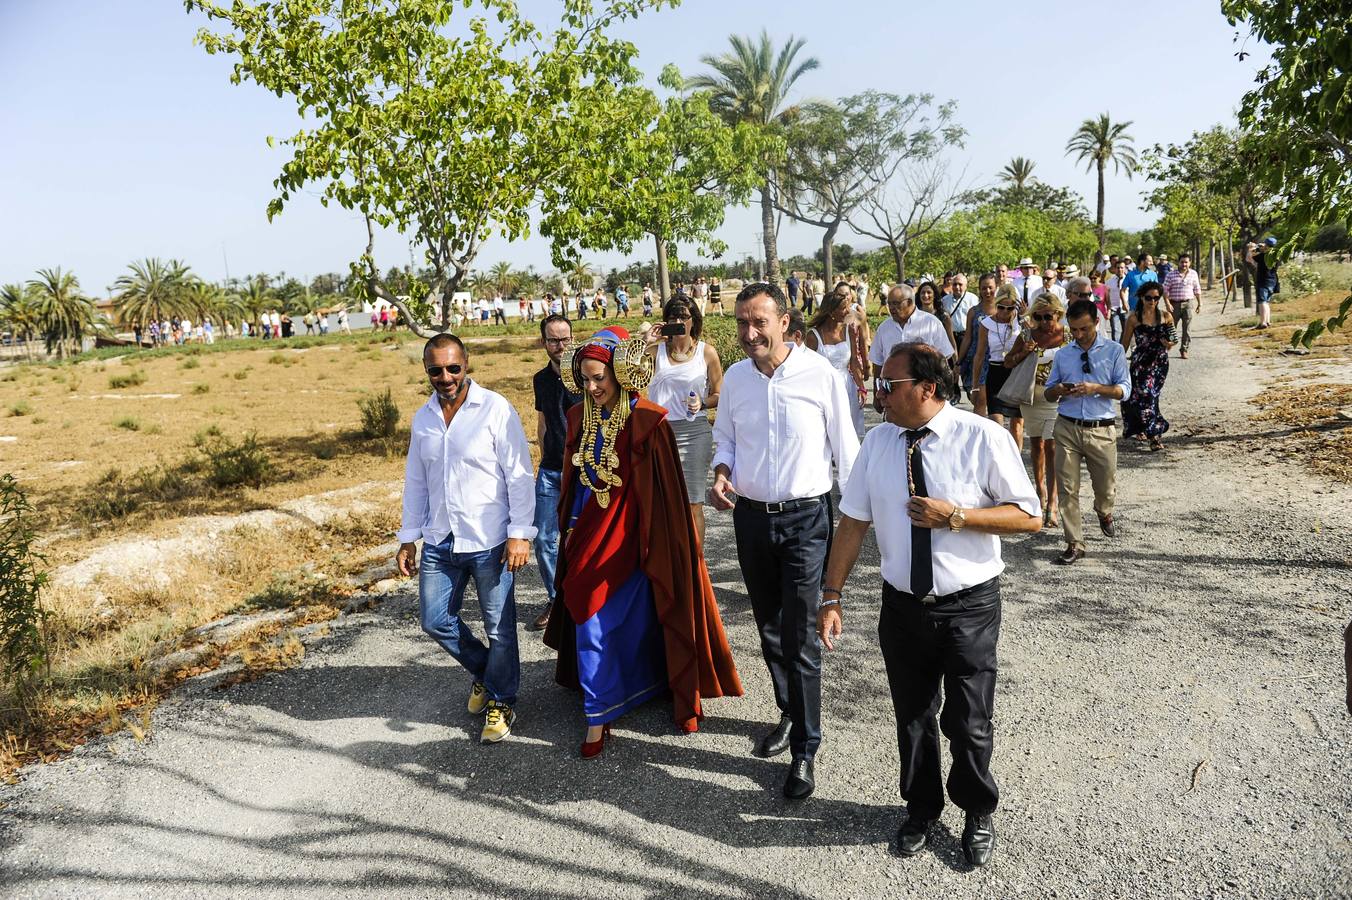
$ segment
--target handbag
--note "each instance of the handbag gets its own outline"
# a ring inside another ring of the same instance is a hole
[[[1000,402],[1013,406],[1033,404],[1037,365],[1041,355],[1041,349],[1034,344],[1030,353],[1012,369],[1004,384],[996,395]]]

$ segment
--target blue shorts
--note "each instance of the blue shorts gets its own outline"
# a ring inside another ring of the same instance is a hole
[[[1274,291],[1274,287],[1264,286],[1257,286],[1257,303],[1269,303]]]

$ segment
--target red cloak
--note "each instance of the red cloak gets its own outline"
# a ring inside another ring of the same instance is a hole
[[[686,732],[696,731],[703,698],[743,694],[689,508],[689,500],[674,437],[661,406],[639,398],[617,440],[621,485],[611,488],[608,508],[587,502],[570,532],[567,526],[577,482],[577,469],[570,462],[579,445],[582,403],[568,410],[568,434],[560,502],[561,542],[555,596],[544,643],[559,652],[555,681],[567,687],[578,688],[575,625],[593,616],[610,594],[640,567],[651,582],[657,617],[663,630],[669,686],[673,694],[675,723]]]

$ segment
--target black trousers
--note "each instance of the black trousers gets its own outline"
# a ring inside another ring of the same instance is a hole
[[[821,649],[816,629],[822,578],[833,529],[829,496],[817,503],[773,514],[739,502],[734,509],[734,524],[739,562],[760,636],[763,656],[771,675],[775,699],[780,712],[791,717],[790,748],[794,758],[813,758],[821,741]]]
[[[946,788],[955,805],[974,815],[992,814],[998,805],[998,788],[989,770],[993,747],[993,712],[1001,606],[998,579],[958,599],[943,599],[928,605],[884,582],[883,599],[878,631],[895,712],[901,771],[899,789],[913,819],[937,818],[944,805],[939,730],[949,739],[953,762]]]

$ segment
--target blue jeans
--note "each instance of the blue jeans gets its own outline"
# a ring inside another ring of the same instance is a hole
[[[1113,341],[1119,341],[1125,329],[1125,322],[1127,315],[1125,310],[1114,310],[1109,312],[1110,326],[1110,332]]]
[[[541,468],[537,474],[535,485],[535,524],[537,531],[534,546],[540,575],[551,605],[555,598],[555,582],[560,534],[559,527],[558,506],[561,489],[561,472]]]
[[[483,683],[489,698],[509,706],[515,704],[520,678],[513,576],[502,561],[505,544],[486,551],[456,553],[452,551],[453,537],[449,536],[441,544],[424,543],[419,580],[421,626],[433,638],[479,682]],[[488,643],[487,647],[475,636],[459,615],[466,587],[471,576],[474,580]]]

